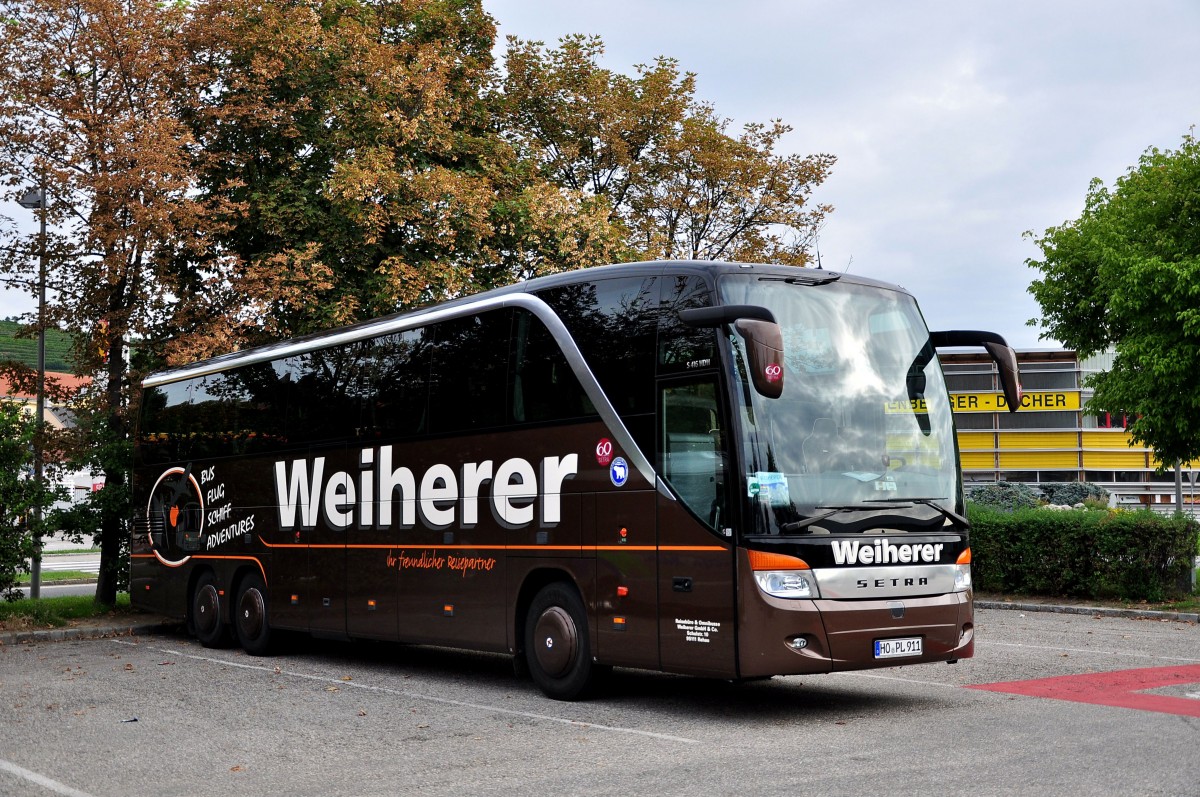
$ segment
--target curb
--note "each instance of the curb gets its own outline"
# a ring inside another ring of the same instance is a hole
[[[1047,604],[1000,601],[974,600],[975,608],[1071,614],[1122,618],[1185,622],[1195,624],[1200,623],[1200,613],[1145,610]]]
[[[102,626],[81,626],[66,628],[20,631],[0,632],[0,646],[45,642],[55,642],[88,639],[176,633],[183,625],[163,620],[154,622],[106,625]]]

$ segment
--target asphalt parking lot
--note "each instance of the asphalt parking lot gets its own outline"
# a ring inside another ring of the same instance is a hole
[[[652,794],[1007,794],[1196,794],[1200,789],[1200,631],[1194,623],[980,609],[976,658],[958,663],[735,684],[636,671],[617,671],[601,698],[575,705],[548,700],[528,681],[514,679],[506,657],[399,645],[304,642],[280,657],[258,660],[235,650],[207,650],[182,635],[153,635],[0,646],[0,794],[135,795]]]

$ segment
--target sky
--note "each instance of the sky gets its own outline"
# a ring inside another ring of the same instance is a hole
[[[667,55],[697,76],[697,95],[740,130],[741,124],[781,119],[793,127],[777,154],[830,153],[839,160],[812,199],[835,207],[819,237],[823,267],[896,282],[916,295],[931,329],[984,329],[1000,333],[1019,349],[1058,346],[1025,323],[1041,314],[1027,287],[1039,274],[1024,263],[1041,253],[1024,235],[1077,218],[1093,177],[1112,185],[1150,147],[1173,150],[1200,117],[1200,6],[1195,0],[978,0],[970,3],[927,0],[720,0],[482,0],[499,27],[498,56],[508,35],[552,45],[568,33],[599,35],[606,44],[604,67],[634,75],[634,66]],[[0,317],[31,310],[29,295],[6,288],[0,294]],[[31,213],[6,204],[0,211],[11,216]]]
[[[697,96],[739,126],[779,118],[793,127],[778,154],[831,153],[839,159],[831,174],[812,199],[835,206],[818,241],[823,267],[896,282],[916,295],[930,328],[994,330],[1019,349],[1059,346],[1025,323],[1041,314],[1027,287],[1040,274],[1024,263],[1041,252],[1023,233],[1039,233],[1080,215],[1090,180],[1098,177],[1111,186],[1149,146],[1174,150],[1191,127],[1200,123],[1200,1],[978,0],[969,3],[911,0],[606,0],[602,3],[559,0],[483,0],[500,33],[554,45],[564,34],[600,35],[606,46],[604,67],[634,75],[634,66],[667,55],[697,76]]]

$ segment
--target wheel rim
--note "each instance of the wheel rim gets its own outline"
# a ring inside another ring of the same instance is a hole
[[[557,606],[551,606],[540,615],[534,628],[533,641],[533,652],[538,664],[544,673],[552,677],[560,677],[569,671],[575,659],[578,646],[578,632],[574,622],[567,611]]]
[[[219,596],[215,586],[210,583],[203,585],[197,593],[194,611],[194,620],[197,631],[202,635],[209,635],[215,630],[219,622]]]
[[[261,634],[265,621],[265,602],[261,593],[257,588],[251,587],[243,592],[239,601],[238,612],[238,625],[239,631],[244,639],[255,639]]]

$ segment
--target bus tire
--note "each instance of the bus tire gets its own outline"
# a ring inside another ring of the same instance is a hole
[[[539,688],[550,698],[567,701],[581,699],[589,695],[595,688],[598,671],[592,660],[586,615],[581,598],[573,587],[561,581],[546,586],[534,597],[526,618],[524,654],[531,676]]]
[[[249,573],[241,580],[237,593],[236,602],[232,608],[233,614],[233,624],[238,641],[247,654],[257,656],[266,656],[272,653],[272,634],[269,622],[269,613],[267,591],[263,579],[257,573]]]
[[[192,593],[191,608],[191,625],[196,637],[205,648],[227,647],[231,641],[231,628],[222,618],[220,593],[216,585],[214,573],[208,572],[200,576]]]

